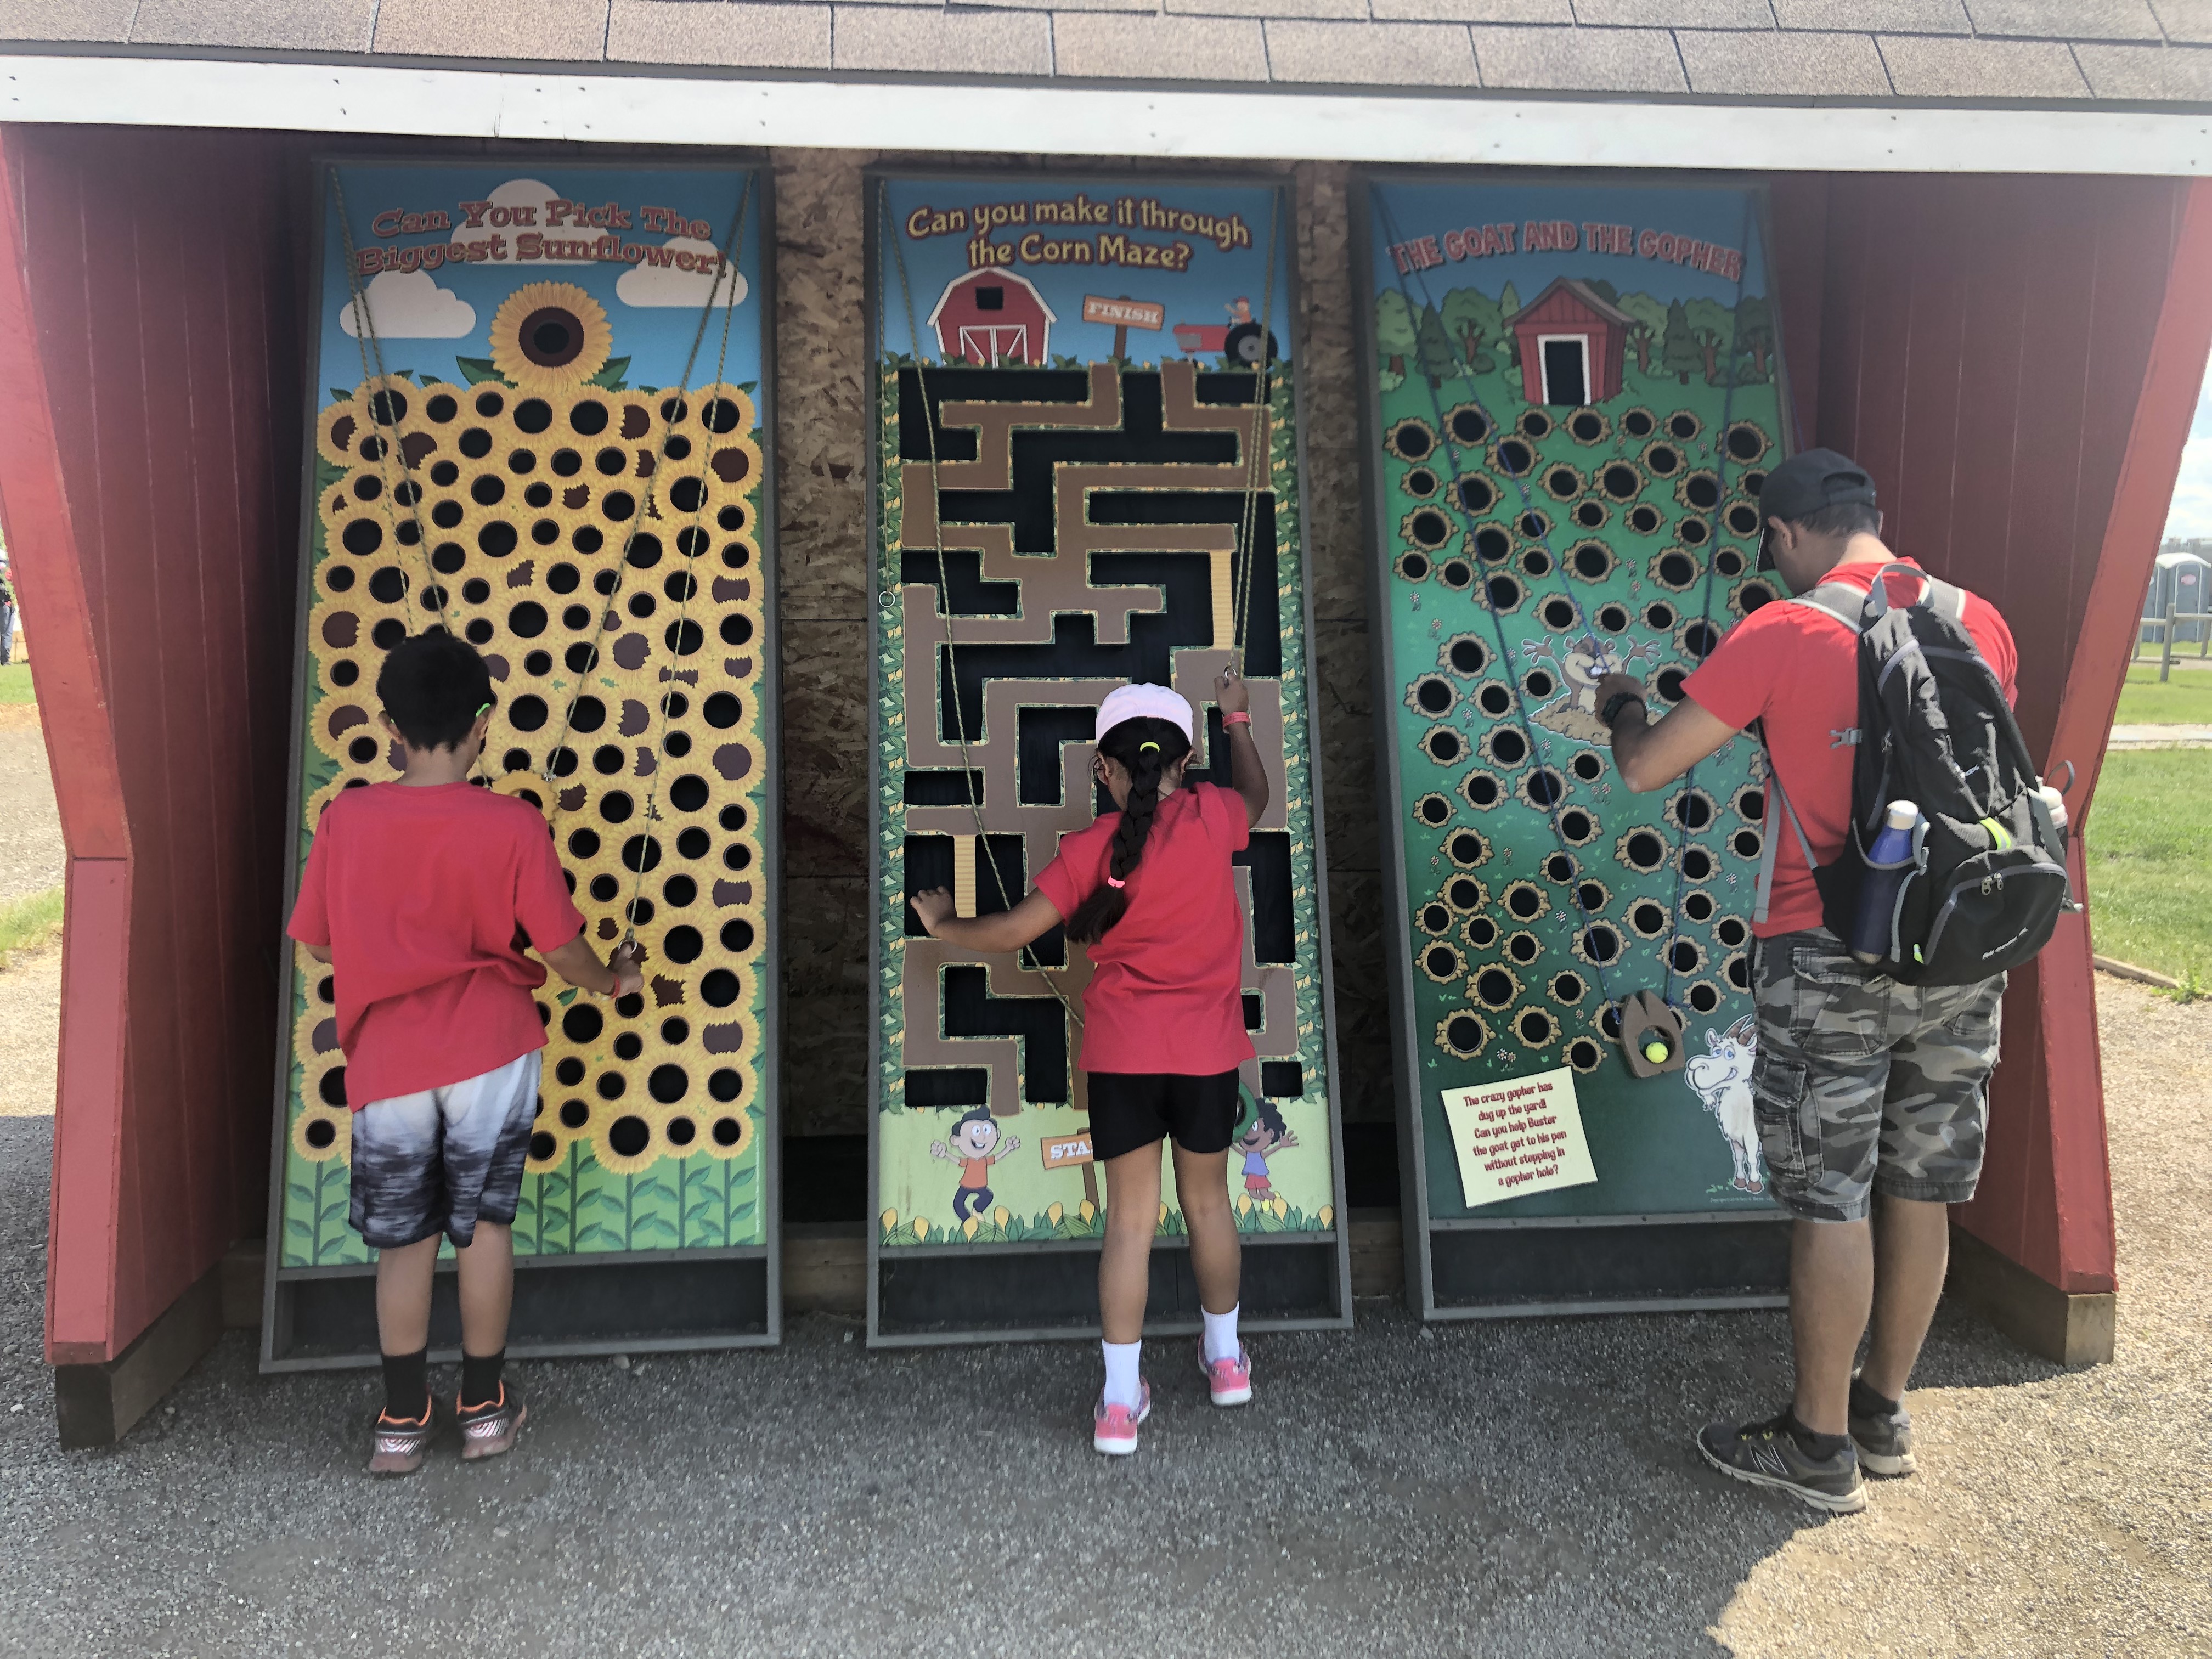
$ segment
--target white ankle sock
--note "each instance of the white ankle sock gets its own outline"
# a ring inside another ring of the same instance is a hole
[[[1139,1365],[1142,1340],[1123,1344],[1102,1342],[1106,1374],[1103,1397],[1106,1404],[1135,1409],[1140,1405],[1141,1387]]]
[[[1201,1310],[1204,1324],[1203,1352],[1207,1363],[1236,1358],[1241,1351],[1237,1331],[1238,1307],[1233,1307],[1227,1313],[1218,1315]]]

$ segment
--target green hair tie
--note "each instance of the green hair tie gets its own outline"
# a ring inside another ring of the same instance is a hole
[[[1139,753],[1141,754],[1147,751],[1158,752],[1161,745],[1156,741],[1148,740],[1139,744]]]

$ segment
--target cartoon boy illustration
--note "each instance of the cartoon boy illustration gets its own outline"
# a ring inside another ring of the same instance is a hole
[[[1271,1203],[1274,1197],[1267,1158],[1283,1150],[1297,1146],[1297,1139],[1287,1128],[1279,1109],[1271,1101],[1257,1100],[1253,1119],[1236,1139],[1233,1148],[1242,1155],[1245,1189],[1254,1206]]]
[[[962,1173],[953,1202],[955,1222],[984,1213],[992,1205],[994,1194],[988,1183],[990,1167],[1021,1146],[1018,1137],[1000,1138],[1000,1131],[987,1109],[979,1106],[966,1113],[957,1123],[951,1135],[950,1148],[944,1141],[932,1143],[932,1156],[960,1164]]]

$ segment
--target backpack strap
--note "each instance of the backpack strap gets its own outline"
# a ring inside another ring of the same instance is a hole
[[[1813,588],[1784,602],[1820,611],[1842,622],[1856,634],[1863,631],[1863,610],[1866,598],[1852,585],[1839,582],[1818,584]]]
[[[1808,872],[1820,868],[1800,822],[1788,798],[1770,750],[1769,763],[1770,805],[1765,814],[1765,831],[1754,899],[1753,921],[1763,924],[1768,917],[1771,888],[1776,872],[1778,836],[1771,803],[1778,802],[1798,842]]]
[[[1878,620],[1893,608],[1887,589],[1887,580],[1893,574],[1919,581],[1920,590],[1911,605],[1925,605],[1955,622],[1963,622],[1964,591],[1930,574],[1923,568],[1900,562],[1892,562],[1878,571],[1864,600],[1869,620]]]

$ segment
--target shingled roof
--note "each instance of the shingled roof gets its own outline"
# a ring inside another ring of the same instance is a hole
[[[477,65],[545,64],[879,76],[895,78],[1358,87],[1506,93],[2008,105],[2052,100],[2160,105],[2212,103],[2212,0],[996,0],[949,5],[942,0],[0,0],[0,44],[52,49],[374,62],[464,60]]]

